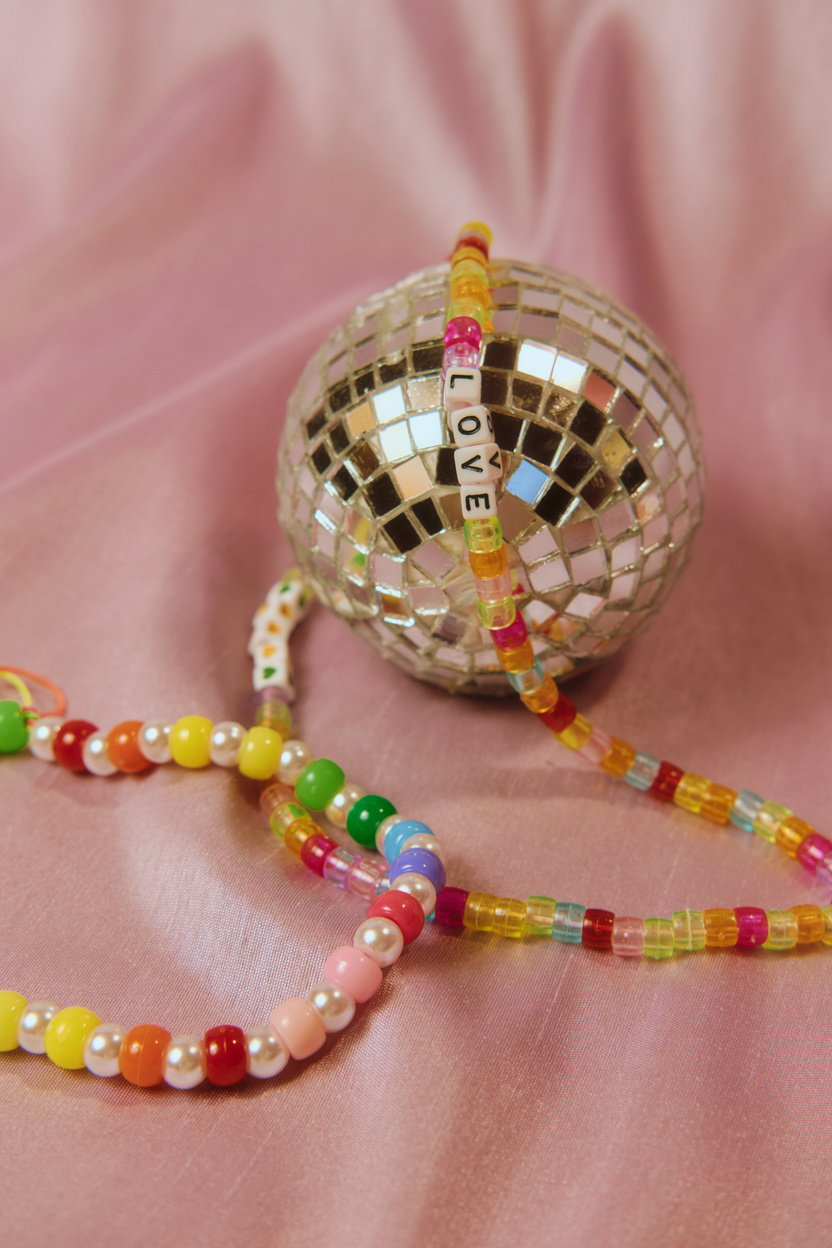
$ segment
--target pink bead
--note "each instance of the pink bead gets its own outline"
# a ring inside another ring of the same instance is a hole
[[[733,910],[738,923],[738,930],[737,947],[753,947],[762,945],[768,937],[768,920],[765,910],[755,907],[738,907]]]
[[[332,851],[325,860],[323,870],[323,877],[329,880],[342,889],[348,889],[349,874],[353,866],[358,860],[358,856],[353,854],[347,849],[341,847]]]
[[[348,891],[367,900],[372,900],[377,894],[379,881],[384,872],[384,863],[358,857],[350,868],[347,877],[346,886]]]
[[[326,1031],[319,1014],[306,999],[295,997],[286,1000],[273,1009],[269,1020],[272,1027],[285,1042],[293,1058],[301,1060],[310,1056],[322,1047],[326,1039]]]
[[[512,595],[513,589],[511,572],[507,571],[494,577],[486,578],[473,576],[478,597],[481,601],[488,603],[500,602]]]
[[[444,346],[449,348],[458,343],[463,342],[479,350],[482,340],[482,330],[477,321],[469,317],[456,317],[448,322],[444,337]]]
[[[810,872],[815,873],[820,863],[832,853],[832,843],[820,834],[812,833],[805,838],[798,848],[796,856],[798,861]]]
[[[820,882],[826,886],[832,886],[832,854],[828,854],[818,863],[815,871],[816,877]]]
[[[458,367],[467,368],[478,367],[480,355],[479,349],[467,343],[459,342],[445,349],[443,357],[443,376],[449,369]]]
[[[638,957],[643,955],[644,935],[643,922],[641,918],[616,916],[613,923],[611,945],[612,951],[619,956],[628,957]]]
[[[512,624],[504,628],[491,630],[491,636],[494,644],[502,650],[514,649],[522,645],[528,636],[526,626],[522,614],[518,612]]]
[[[275,809],[284,802],[294,800],[294,790],[279,782],[275,782],[262,789],[259,802],[261,811],[267,822]]]
[[[611,738],[599,728],[593,727],[591,735],[585,746],[578,751],[578,756],[591,765],[598,766],[606,756],[611,746]]]
[[[325,962],[323,969],[323,977],[326,982],[343,989],[358,1002],[362,1003],[368,1000],[379,988],[382,982],[382,969],[376,960],[356,947],[344,945],[336,949]]]

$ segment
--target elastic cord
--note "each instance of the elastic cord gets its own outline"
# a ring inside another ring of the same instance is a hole
[[[5,666],[0,669],[0,679],[4,680],[14,688],[20,697],[25,709],[30,710],[36,710],[36,715],[48,714],[58,716],[64,716],[67,708],[67,699],[65,694],[54,682],[43,676],[23,668],[11,666]],[[45,712],[34,707],[30,690],[24,682],[28,680],[49,691],[55,699],[55,706],[52,710]]]

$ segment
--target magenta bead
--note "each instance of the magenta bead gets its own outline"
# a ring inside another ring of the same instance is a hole
[[[522,614],[518,612],[513,622],[505,628],[490,630],[493,643],[502,650],[514,649],[523,644],[528,637],[526,626]]]
[[[339,848],[338,843],[333,839],[322,834],[315,834],[306,840],[301,849],[301,859],[307,867],[320,876],[324,875],[324,867],[326,860],[331,853]]]
[[[477,321],[468,317],[456,317],[448,322],[444,337],[444,346],[449,348],[460,342],[466,344],[479,350],[482,340],[482,330]]]
[[[832,853],[832,843],[820,834],[812,833],[805,838],[798,848],[796,856],[798,861],[808,870],[814,874],[822,861]]]
[[[738,922],[738,930],[737,947],[754,947],[762,945],[768,937],[768,920],[765,910],[755,907],[738,907],[733,910]]]
[[[341,946],[334,951],[325,962],[323,969],[323,977],[326,982],[342,989],[360,1003],[366,1002],[380,987],[383,979],[382,970],[378,962],[368,954],[354,946]]]
[[[435,921],[446,926],[459,928],[463,927],[463,918],[469,893],[467,890],[456,887],[445,887],[438,893],[435,909]]]

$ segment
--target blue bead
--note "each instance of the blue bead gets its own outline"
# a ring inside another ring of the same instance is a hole
[[[400,852],[404,841],[417,834],[426,834],[433,835],[432,830],[421,821],[404,819],[390,827],[385,836],[383,849],[384,855],[388,862],[393,862]]]
[[[754,833],[754,824],[757,816],[764,803],[764,799],[750,791],[740,791],[729,814],[730,821],[736,826],[750,833]]]
[[[566,903],[558,902],[555,907],[552,935],[554,939],[567,943],[581,943],[582,939],[584,917],[586,908],[578,903]]]
[[[630,768],[623,778],[630,785],[640,791],[646,791],[651,787],[659,771],[661,765],[660,760],[644,752],[638,751]]]
[[[392,882],[405,873],[414,872],[429,879],[438,893],[445,887],[445,869],[440,859],[432,852],[418,847],[414,847],[403,851],[397,856],[390,868],[390,878]]]

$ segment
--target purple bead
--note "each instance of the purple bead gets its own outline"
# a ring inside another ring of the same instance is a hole
[[[448,322],[444,337],[444,344],[447,349],[458,343],[465,343],[479,350],[482,342],[482,330],[477,321],[469,317],[456,317]]]
[[[814,874],[822,860],[832,853],[832,843],[820,834],[812,833],[805,838],[798,848],[796,856],[798,861],[808,870]]]
[[[466,343],[457,343],[443,351],[443,375],[453,368],[474,368],[479,366],[480,350]]]
[[[512,624],[504,628],[491,630],[491,636],[495,645],[504,650],[514,649],[523,644],[527,637],[527,630],[522,614],[518,612]]]
[[[738,924],[738,930],[737,947],[754,947],[762,945],[768,937],[768,920],[765,910],[755,907],[737,907],[734,911]]]
[[[440,859],[431,851],[416,847],[402,851],[396,858],[390,869],[390,878],[393,885],[398,877],[409,872],[414,872],[423,876],[430,880],[438,894],[444,889],[446,877],[444,867]]]
[[[446,926],[460,928],[464,926],[463,919],[466,905],[469,894],[468,890],[455,887],[446,887],[438,893],[435,911],[435,921]]]

